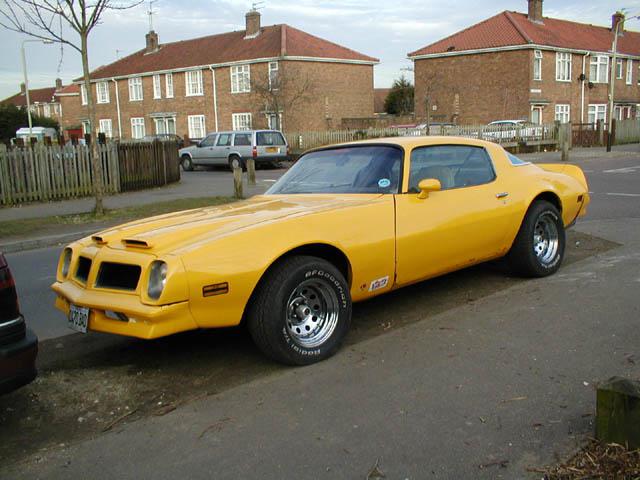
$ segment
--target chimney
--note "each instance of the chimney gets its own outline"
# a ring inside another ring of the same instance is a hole
[[[25,95],[26,93],[26,86],[24,82],[20,84],[20,91],[21,95]]]
[[[63,86],[62,81],[60,78],[56,78],[55,83],[55,89],[58,90],[62,89]]]
[[[612,15],[612,32],[615,32],[617,26],[619,25],[618,29],[618,34],[621,35],[623,34],[624,30],[625,14],[619,11]]]
[[[533,22],[539,23],[543,23],[543,0],[528,0],[528,19]]]
[[[253,38],[257,37],[260,33],[261,24],[261,14],[255,9],[251,9],[245,16],[246,21],[246,25],[245,38]]]
[[[145,53],[147,54],[155,52],[158,50],[158,36],[156,32],[152,30],[145,35],[146,43],[146,49]]]

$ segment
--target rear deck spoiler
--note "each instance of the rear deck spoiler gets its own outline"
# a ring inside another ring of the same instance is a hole
[[[546,171],[568,175],[576,179],[588,192],[588,184],[584,173],[581,168],[575,165],[567,164],[563,164],[551,163],[549,164],[535,164],[539,167]]]

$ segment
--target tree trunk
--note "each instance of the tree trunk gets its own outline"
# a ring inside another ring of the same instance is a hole
[[[98,143],[98,129],[96,121],[95,104],[93,93],[90,82],[88,59],[87,33],[81,33],[81,51],[83,71],[83,79],[85,90],[86,90],[90,125],[89,130],[91,138],[91,162],[93,174],[93,185],[95,201],[95,214],[100,216],[104,214],[103,199],[103,172]]]

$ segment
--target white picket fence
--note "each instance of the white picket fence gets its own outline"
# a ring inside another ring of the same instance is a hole
[[[458,125],[454,126],[442,125],[432,125],[427,133],[427,128],[406,128],[402,127],[372,128],[357,130],[335,130],[312,132],[292,132],[284,134],[293,152],[301,152],[313,148],[334,144],[362,140],[388,137],[436,135],[449,136],[456,136],[479,139],[495,142],[508,147],[522,144],[536,146],[557,144],[558,138],[558,130],[556,124],[546,124],[542,125],[526,125],[522,126],[504,125]]]

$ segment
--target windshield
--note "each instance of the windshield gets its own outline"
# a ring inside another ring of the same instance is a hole
[[[373,146],[358,146],[340,147],[308,153],[300,158],[265,194],[333,193],[398,193],[402,157],[403,153],[399,147],[377,145]]]

